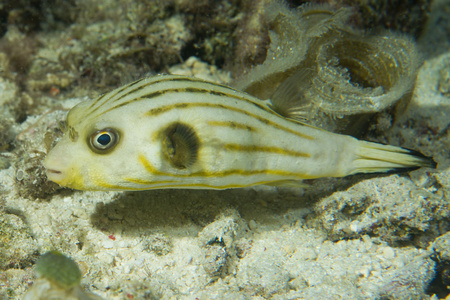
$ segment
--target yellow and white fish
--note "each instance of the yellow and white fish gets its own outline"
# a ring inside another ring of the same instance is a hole
[[[167,188],[225,189],[267,184],[274,184],[323,177],[340,177],[358,173],[385,172],[403,168],[435,167],[434,161],[416,152],[398,147],[362,141],[352,137],[328,132],[282,116],[263,101],[229,87],[190,77],[165,75],[141,79],[105,94],[95,100],[83,102],[74,107],[67,116],[67,132],[48,154],[44,162],[49,179],[63,186],[83,190],[141,190]]]

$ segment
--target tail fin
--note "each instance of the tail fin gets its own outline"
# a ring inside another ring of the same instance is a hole
[[[352,173],[394,172],[409,171],[424,167],[435,168],[437,164],[431,157],[427,157],[416,151],[394,146],[368,142],[364,141],[359,141],[359,146],[355,153],[356,157],[353,163],[354,169]]]

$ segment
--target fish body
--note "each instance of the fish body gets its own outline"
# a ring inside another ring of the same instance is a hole
[[[167,75],[162,75],[136,81],[105,94],[94,100],[82,102],[70,111],[66,119],[67,130],[64,136],[48,154],[44,162],[49,179],[63,186],[83,190],[141,190],[165,188],[225,189],[325,177],[341,177],[357,173],[384,172],[400,168],[432,167],[435,162],[416,152],[397,147],[362,141],[352,137],[328,132],[282,116],[263,101],[230,87],[190,77]]]

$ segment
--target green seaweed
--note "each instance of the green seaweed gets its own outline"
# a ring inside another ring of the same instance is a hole
[[[38,274],[42,277],[44,277],[48,280],[53,282],[64,288],[69,288],[74,287],[79,285],[82,277],[80,269],[74,261],[68,257],[57,251],[49,251],[40,257],[36,264],[36,270]]]

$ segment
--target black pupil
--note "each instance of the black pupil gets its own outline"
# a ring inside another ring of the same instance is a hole
[[[111,138],[109,134],[103,133],[105,134],[101,134],[97,139],[97,142],[101,145],[105,146],[109,144],[111,142]]]

